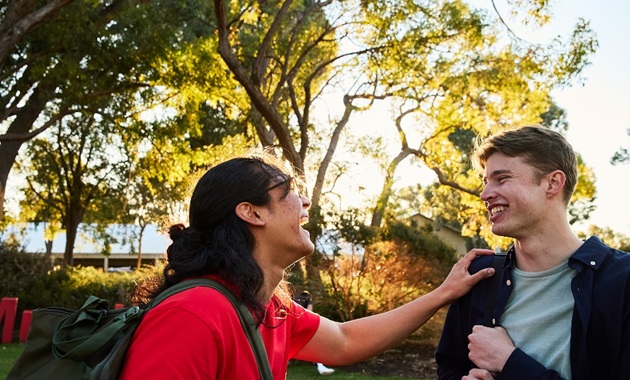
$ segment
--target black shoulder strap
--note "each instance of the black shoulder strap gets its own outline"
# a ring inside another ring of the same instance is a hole
[[[210,287],[220,292],[231,302],[238,314],[242,326],[250,344],[257,362],[261,380],[273,380],[273,379],[265,347],[252,315],[248,308],[224,285],[208,278],[197,278],[183,281],[168,288],[154,298],[149,305],[150,309],[168,297],[181,291],[198,286],[205,286]]]
[[[506,254],[495,254],[492,260],[491,266],[495,269],[495,274],[488,279],[486,305],[484,317],[484,324],[487,326],[492,327],[496,326],[496,321],[494,317],[494,308],[499,288],[500,288],[503,276],[503,269],[506,257]]]

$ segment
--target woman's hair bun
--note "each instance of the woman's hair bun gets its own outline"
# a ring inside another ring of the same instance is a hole
[[[184,225],[180,223],[181,224],[177,224],[170,226],[168,233],[171,240],[175,241],[180,238],[184,235],[187,229]]]

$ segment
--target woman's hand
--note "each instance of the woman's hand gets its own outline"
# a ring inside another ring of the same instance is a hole
[[[442,291],[451,302],[464,295],[476,284],[480,281],[493,275],[495,272],[495,268],[487,268],[471,275],[468,270],[473,260],[480,255],[490,255],[494,254],[494,251],[485,249],[473,249],[465,255],[455,264],[442,284],[436,289]]]

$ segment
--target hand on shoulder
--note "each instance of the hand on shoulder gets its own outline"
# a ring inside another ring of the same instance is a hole
[[[494,268],[487,268],[472,274],[469,271],[471,264],[478,256],[487,255],[494,255],[494,251],[486,249],[473,249],[465,255],[455,264],[446,278],[439,288],[441,291],[445,292],[446,296],[452,301],[464,295],[475,285],[480,281],[493,275],[495,272]]]

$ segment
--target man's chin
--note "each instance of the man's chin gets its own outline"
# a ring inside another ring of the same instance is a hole
[[[496,224],[492,226],[491,230],[494,235],[504,237],[511,237],[510,234],[505,228],[501,228],[501,226],[497,226]]]

